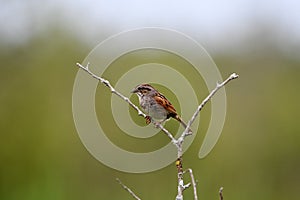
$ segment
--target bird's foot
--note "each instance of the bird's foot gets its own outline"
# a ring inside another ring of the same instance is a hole
[[[146,124],[149,125],[150,124],[152,120],[150,116],[146,116],[145,118],[146,120]]]

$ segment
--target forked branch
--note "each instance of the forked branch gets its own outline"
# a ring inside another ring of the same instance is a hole
[[[218,90],[232,80],[233,80],[239,77],[236,73],[232,73],[226,80],[221,83],[217,83],[216,87],[210,93],[202,102],[198,107],[192,117],[188,122],[186,128],[178,139],[175,139],[171,133],[166,129],[165,129],[161,123],[157,123],[153,120],[151,120],[153,124],[164,132],[168,136],[172,143],[176,146],[177,150],[177,159],[176,163],[178,174],[177,172],[178,180],[178,193],[175,200],[183,200],[183,191],[192,185],[194,192],[194,199],[196,200],[198,199],[197,194],[196,184],[192,170],[193,169],[188,169],[185,171],[183,171],[182,163],[183,145],[185,138],[191,134],[189,131],[191,126],[195,120],[199,113],[206,104],[214,95]],[[82,69],[109,88],[111,92],[127,102],[130,106],[136,110],[139,116],[143,116],[145,119],[146,114],[140,110],[137,106],[130,101],[129,98],[123,95],[119,92],[111,85],[109,81],[98,76],[91,72],[88,65],[83,67],[80,63],[77,63],[77,66]],[[184,184],[183,176],[186,171],[189,172],[191,179],[192,183]],[[118,179],[117,180],[122,186],[126,190],[136,199],[140,199],[127,187]],[[219,192],[220,199],[223,200],[222,187]]]

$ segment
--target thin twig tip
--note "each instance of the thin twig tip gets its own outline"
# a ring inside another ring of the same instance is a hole
[[[235,73],[232,73],[230,77],[233,79],[235,79],[239,77],[239,75]]]
[[[221,193],[223,192],[223,188],[222,186],[219,190],[220,194]]]

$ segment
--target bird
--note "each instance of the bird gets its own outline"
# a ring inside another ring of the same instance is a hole
[[[181,118],[172,104],[166,97],[152,86],[151,85],[146,83],[147,84],[141,84],[136,86],[131,92],[137,95],[139,99],[139,103],[141,107],[146,113],[147,114],[146,119],[146,124],[149,124],[154,119],[158,121],[160,123],[162,123],[171,118],[173,118],[180,122],[182,126],[186,129],[187,125],[186,124]],[[189,129],[188,132],[191,133],[191,129]]]

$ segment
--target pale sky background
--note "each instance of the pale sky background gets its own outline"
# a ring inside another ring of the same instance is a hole
[[[45,33],[50,25],[58,25],[93,46],[108,37],[119,32],[135,28],[148,27],[157,27],[170,28],[187,34],[212,50],[220,48],[229,48],[234,46],[243,44],[243,41],[248,40],[258,34],[265,34],[263,39],[270,40],[278,46],[297,48],[300,46],[300,0],[207,0],[203,1],[191,0],[184,1],[174,0],[153,0],[149,1],[135,0],[97,0],[11,0],[0,0],[0,41],[12,45],[19,45],[25,42],[33,36]]]

